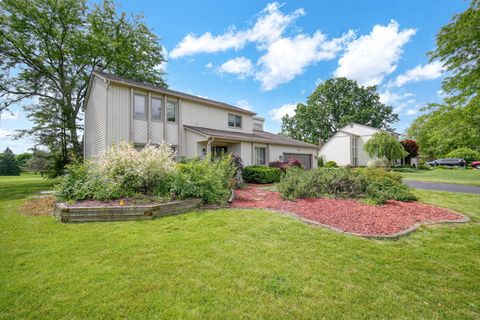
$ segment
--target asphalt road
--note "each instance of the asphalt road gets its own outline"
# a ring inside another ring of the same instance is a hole
[[[480,186],[476,186],[456,184],[445,183],[435,182],[430,182],[411,180],[403,180],[404,183],[409,186],[416,189],[453,192],[463,193],[476,194],[480,194]]]

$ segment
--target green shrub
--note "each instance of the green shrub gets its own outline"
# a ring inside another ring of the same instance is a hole
[[[324,161],[322,156],[319,156],[317,160],[317,166],[319,167],[323,167],[324,165]]]
[[[57,188],[56,197],[60,200],[64,201],[89,199],[104,200],[116,199],[130,195],[129,190],[124,188],[117,182],[112,179],[99,175],[90,163],[84,164],[79,163],[69,165],[65,168],[66,172]]]
[[[263,166],[246,166],[243,172],[243,177],[246,182],[253,183],[266,184],[279,182],[282,176],[282,172],[279,168]]]
[[[194,160],[177,166],[178,170],[174,177],[172,178],[170,191],[180,198],[200,198],[206,203],[221,203],[227,201],[230,195],[230,188],[232,188],[234,183],[234,175],[236,168],[232,163],[230,157],[226,156],[213,161],[203,160]]]
[[[325,168],[334,168],[338,167],[338,166],[336,162],[331,160],[332,161],[327,161],[324,165]]]
[[[363,195],[365,191],[367,183],[366,178],[360,172],[343,168],[336,169],[328,168],[321,168],[307,171],[299,170],[288,170],[286,174],[277,187],[283,197],[287,199],[310,198],[330,196],[330,197],[353,198],[359,197]]]
[[[464,148],[459,148],[450,152],[445,156],[448,158],[463,158],[467,163],[468,164],[472,162],[472,161],[476,161],[480,160],[480,153],[476,151],[469,148],[463,147]]]
[[[354,170],[343,168],[336,169],[322,168],[306,171],[300,170],[289,170],[281,181],[277,186],[277,188],[284,198],[291,200],[301,198],[333,197],[338,198],[368,198],[371,202],[380,204],[388,200],[410,201],[415,199],[408,187],[403,184],[399,175],[380,169],[360,169]]]

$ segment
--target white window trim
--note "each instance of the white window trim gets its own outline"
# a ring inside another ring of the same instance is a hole
[[[228,113],[227,122],[228,127],[231,128],[239,129],[243,129],[243,119],[242,115],[232,113]],[[239,117],[240,119],[240,127],[235,126],[235,117]],[[230,116],[234,116],[234,126],[232,126],[229,124],[229,120]]]
[[[154,122],[163,122],[163,120],[165,109],[163,105],[164,103],[164,99],[163,97],[155,96],[152,95],[150,99],[150,113],[151,121]],[[152,101],[155,99],[160,101],[160,117],[159,119],[153,117],[153,113],[152,111],[153,105]]]
[[[178,121],[178,102],[170,99],[167,99],[167,101],[165,107],[165,115],[167,123],[177,123]],[[175,121],[172,121],[168,120],[168,104],[171,103],[174,105]]]
[[[149,116],[148,109],[148,99],[147,95],[143,93],[136,92],[134,93],[133,102],[133,119],[136,120],[144,121],[148,121],[148,114]],[[135,96],[138,96],[136,95],[144,97],[145,104],[144,105],[144,111],[145,117],[143,118],[138,118],[136,117],[135,106]]]

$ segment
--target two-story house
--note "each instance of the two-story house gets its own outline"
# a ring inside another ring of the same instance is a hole
[[[168,143],[175,149],[177,158],[205,157],[209,154],[232,153],[240,156],[245,165],[268,165],[269,162],[278,160],[285,161],[294,158],[299,159],[306,168],[316,167],[318,146],[264,131],[264,118],[256,117],[254,112],[236,107],[225,103],[118,77],[110,74],[94,71],[91,76],[84,105],[85,115],[84,154],[86,158],[93,158],[114,144],[124,140],[140,147],[148,143],[155,144]]]

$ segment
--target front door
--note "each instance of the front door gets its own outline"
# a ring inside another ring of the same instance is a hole
[[[228,151],[228,150],[227,146],[212,146],[212,155],[215,156],[219,156],[227,153]]]

